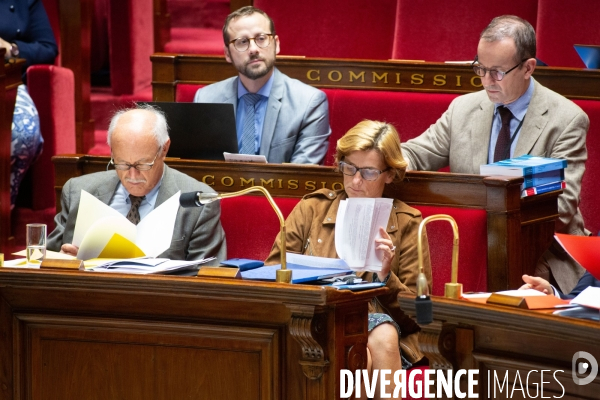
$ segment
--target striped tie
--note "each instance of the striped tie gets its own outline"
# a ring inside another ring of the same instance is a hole
[[[129,221],[130,221],[135,225],[136,225],[140,222],[140,218],[139,209],[141,203],[145,198],[145,196],[138,197],[130,194],[129,196],[131,203],[131,207],[126,217]]]
[[[243,96],[245,107],[245,117],[243,122],[242,131],[241,149],[240,149],[239,153],[244,154],[256,154],[255,141],[256,134],[255,123],[255,104],[263,97],[258,94],[248,93]]]

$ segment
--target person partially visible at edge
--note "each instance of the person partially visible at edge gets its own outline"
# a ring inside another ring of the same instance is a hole
[[[600,287],[600,280],[595,278],[589,271],[586,271],[573,290],[569,293],[565,294],[556,288],[552,286],[549,282],[542,278],[525,275],[522,278],[525,284],[519,288],[522,290],[527,289],[533,289],[548,294],[553,294],[563,299],[573,299],[588,287]]]
[[[61,211],[55,217],[56,228],[50,233],[47,242],[47,249],[74,255],[78,253],[78,248],[72,244],[82,189],[116,210],[129,219],[133,202],[139,201],[137,223],[153,210],[178,192],[214,192],[209,186],[167,166],[164,161],[170,146],[167,123],[163,113],[149,105],[145,105],[117,112],[113,117],[109,126],[107,140],[111,150],[110,164],[114,169],[69,179],[63,187],[61,199]],[[220,221],[220,206],[218,201],[201,207],[187,208],[178,207],[170,248],[158,256],[178,260],[198,260],[215,256],[217,259],[206,265],[219,265],[226,257],[226,247],[225,236]],[[152,229],[161,230],[162,226],[157,226]]]
[[[58,48],[45,10],[41,0],[28,0],[12,1],[0,0],[0,47],[5,49],[4,62],[12,62],[18,58],[26,59],[23,69],[23,75],[24,83],[26,78],[25,71],[30,65],[45,64],[53,64],[58,52]],[[18,86],[11,130],[11,154],[10,197],[11,209],[14,208],[21,183],[29,167],[37,160],[43,149],[43,141],[38,112],[34,103],[29,94],[25,83]]]
[[[337,191],[322,189],[307,195],[298,203],[286,220],[286,251],[295,253],[339,259],[335,247],[335,229],[337,213],[340,201],[350,198],[381,198],[385,187],[403,179],[406,165],[401,153],[399,135],[392,125],[381,122],[365,120],[353,127],[338,141],[335,158],[336,166],[343,175],[345,189]],[[400,309],[397,297],[400,292],[416,293],[416,282],[419,268],[417,246],[418,228],[422,218],[421,212],[395,198],[387,227],[380,227],[381,238],[375,240],[374,244],[382,259],[382,270],[377,273],[368,272],[358,274],[367,281],[384,282],[390,290],[384,295],[378,296],[369,307],[368,369],[389,369],[393,371],[421,360],[423,356],[418,345],[419,326]],[[424,234],[423,252],[425,272],[431,289],[431,269],[428,244]],[[280,262],[280,241],[277,237],[265,264],[275,264]]]
[[[328,148],[331,131],[329,123],[328,101],[324,92],[289,77],[282,73],[274,66],[276,57],[280,50],[280,39],[275,30],[274,21],[263,11],[250,5],[239,9],[228,16],[223,27],[224,51],[226,60],[234,65],[238,72],[238,76],[212,84],[198,90],[193,102],[204,103],[233,103],[236,119],[239,153],[264,155],[269,163],[322,164]]]
[[[568,165],[565,171],[566,188],[558,198],[559,218],[556,225],[557,232],[575,235],[588,235],[579,207],[581,184],[587,158],[586,137],[589,126],[589,119],[585,112],[571,101],[543,86],[532,77],[536,64],[536,40],[534,28],[527,21],[515,16],[505,15],[494,18],[481,34],[473,66],[474,71],[481,79],[484,90],[455,98],[441,118],[421,135],[402,144],[402,151],[410,169],[435,171],[448,165],[451,172],[460,173],[479,174],[480,165],[527,154],[568,160]],[[535,275],[557,284],[563,292],[570,292],[584,272],[583,268],[565,252],[555,240],[549,250],[544,253],[536,268]],[[502,114],[507,117],[506,124],[509,129],[502,130]]]

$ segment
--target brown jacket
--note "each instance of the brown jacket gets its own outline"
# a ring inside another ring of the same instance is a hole
[[[416,281],[418,274],[418,257],[417,246],[418,228],[422,218],[420,211],[410,207],[404,203],[395,199],[386,230],[396,245],[396,253],[392,263],[392,273],[386,285],[390,290],[387,294],[378,297],[369,311],[384,312],[388,314],[400,325],[402,338],[420,330],[418,325],[400,309],[396,296],[401,292],[416,293]],[[348,198],[344,190],[335,191],[327,189],[322,189],[305,196],[297,205],[286,220],[286,247],[289,252],[333,258],[339,258],[336,251],[334,237],[336,217],[340,201]],[[423,243],[425,272],[431,289],[431,269],[427,239]],[[275,264],[279,262],[280,252],[279,239],[278,237],[265,264]],[[372,273],[364,273],[362,277],[370,282],[373,278]]]

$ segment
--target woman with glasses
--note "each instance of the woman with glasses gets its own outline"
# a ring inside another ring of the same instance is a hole
[[[390,124],[376,121],[364,120],[349,130],[337,143],[335,159],[338,170],[343,174],[345,190],[322,189],[305,196],[294,209],[286,220],[286,246],[288,252],[332,258],[338,258],[334,242],[336,215],[341,200],[354,197],[373,198],[382,197],[385,187],[403,179],[407,165],[400,150],[400,140],[396,129]],[[387,227],[380,227],[381,239],[376,239],[375,244],[383,259],[382,271],[378,273],[364,273],[360,275],[364,280],[384,282],[391,290],[385,295],[377,297],[370,308],[368,350],[370,368],[396,370],[401,368],[397,337],[401,340],[404,367],[409,365],[406,359],[417,363],[422,357],[417,340],[420,328],[414,321],[403,313],[398,304],[397,297],[398,292],[416,292],[416,281],[418,273],[418,259],[417,246],[418,228],[422,219],[421,212],[398,200],[394,200]],[[265,264],[279,263],[280,251],[279,241],[277,239]],[[425,271],[431,287],[431,271],[428,246],[425,239],[424,244]]]

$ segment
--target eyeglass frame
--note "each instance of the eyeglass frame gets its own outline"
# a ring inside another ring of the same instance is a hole
[[[272,37],[276,36],[272,33],[261,33],[253,37],[250,38],[242,36],[229,41],[229,45],[233,44],[234,48],[235,49],[239,52],[244,52],[248,50],[250,46],[250,40],[254,41],[255,45],[259,48],[263,49],[269,47],[271,43],[271,40],[265,47],[261,47],[261,46],[257,44],[256,39],[258,37],[264,35],[267,37]],[[235,46],[235,42],[240,39],[247,39],[248,41],[248,46],[245,50],[240,50]]]
[[[148,171],[152,169],[155,163],[158,156],[163,149],[163,146],[160,146],[156,154],[156,155],[151,163],[137,163],[131,164],[126,162],[124,163],[118,163],[120,164],[115,163],[111,153],[111,158],[109,162],[110,165],[113,165],[114,169],[120,171],[129,171],[132,167],[138,171]],[[139,169],[140,165],[144,167],[144,169]],[[126,166],[126,169],[122,168]]]
[[[488,69],[483,67],[479,65],[481,64],[475,65],[475,63],[478,63],[478,56],[474,56],[476,57],[471,65],[475,74],[481,78],[485,77],[485,75],[489,72],[491,78],[495,81],[502,81],[507,74],[518,67],[530,58],[524,58],[516,65],[505,72],[494,69]],[[500,79],[497,79],[492,76],[492,71],[496,74],[500,74]],[[479,75],[475,70],[476,68],[484,71],[483,75]]]
[[[382,173],[389,171],[392,168],[388,166],[385,170],[380,170],[370,167],[364,167],[360,168],[354,165],[344,161],[340,161],[338,164],[338,169],[343,175],[350,176],[354,177],[358,171],[362,179],[369,181],[374,181],[378,180]],[[367,170],[374,171],[378,173],[377,177],[374,179],[367,179],[363,174],[362,170]],[[344,173],[343,168],[344,165],[350,166],[354,168],[355,170],[353,174]]]

